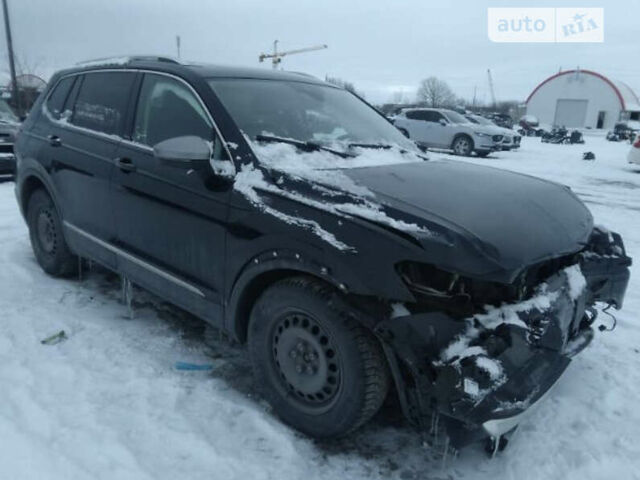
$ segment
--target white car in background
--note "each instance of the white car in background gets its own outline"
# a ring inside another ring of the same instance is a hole
[[[496,133],[501,134],[504,136],[501,146],[501,150],[510,150],[519,148],[521,141],[521,135],[520,135],[512,129],[501,127],[489,119],[480,115],[472,114],[465,114],[465,117],[472,123],[487,126],[495,129]]]
[[[482,157],[486,156],[493,151],[500,150],[503,136],[492,128],[481,125],[471,123],[465,117],[454,111],[446,109],[426,108],[412,108],[404,110],[395,117],[394,124],[399,130],[423,148],[432,148],[452,150],[455,154],[469,156],[473,152]]]
[[[630,163],[640,165],[640,134],[636,134],[636,136],[629,151],[627,158],[629,164]]]

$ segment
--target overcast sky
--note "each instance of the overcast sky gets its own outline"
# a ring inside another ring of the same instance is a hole
[[[421,79],[434,75],[446,80],[459,96],[471,99],[476,86],[478,100],[490,101],[486,69],[492,70],[498,100],[524,100],[538,82],[559,70],[579,67],[595,70],[628,83],[640,94],[640,1],[512,1],[344,0],[237,0],[232,2],[213,0],[8,0],[17,56],[46,78],[55,70],[86,59],[131,53],[176,55],[175,36],[182,36],[182,59],[204,62],[272,68],[270,64],[258,64],[258,54],[271,49],[273,40],[278,39],[283,50],[325,43],[329,49],[285,58],[282,65],[285,69],[307,72],[320,77],[337,76],[352,82],[371,101],[378,103],[391,100],[394,92],[403,91],[410,97]],[[605,7],[605,42],[601,44],[503,44],[490,42],[487,35],[487,10],[489,6]],[[7,52],[3,30],[0,47]]]

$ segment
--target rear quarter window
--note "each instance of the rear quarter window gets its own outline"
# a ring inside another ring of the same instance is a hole
[[[135,73],[127,72],[101,72],[85,74],[73,110],[70,122],[74,125],[107,134],[120,134],[127,109],[128,100],[135,77]]]
[[[70,77],[66,77],[60,80],[54,87],[46,102],[47,109],[54,118],[59,119],[63,111],[65,102],[76,78],[74,75]]]

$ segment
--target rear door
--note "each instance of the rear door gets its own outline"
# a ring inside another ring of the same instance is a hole
[[[114,264],[114,256],[100,242],[110,242],[116,234],[110,201],[109,182],[115,154],[121,135],[134,76],[132,72],[98,71],[61,79],[60,90],[54,89],[50,98],[44,107],[47,120],[42,122],[40,135],[46,140],[45,155],[55,187],[65,226],[72,245],[84,253],[110,266]],[[73,85],[66,95],[67,82]],[[58,96],[66,96],[64,103]]]
[[[411,139],[427,146],[431,146],[429,141],[430,133],[429,135],[430,126],[426,121],[425,111],[419,110],[413,110],[406,112],[407,124],[407,129]]]
[[[231,162],[228,154],[215,130],[211,116],[194,90],[185,82],[175,77],[158,73],[144,73],[130,130],[130,138],[121,144],[117,152],[118,161],[112,177],[112,194],[117,232],[117,245],[129,254],[119,260],[121,269],[135,281],[200,315],[210,318],[212,313],[210,302],[220,306],[224,275],[223,271],[229,194],[232,183],[215,175],[211,169],[189,170],[163,165],[154,157],[153,146],[164,140],[187,135],[196,135],[212,143],[212,158]]]

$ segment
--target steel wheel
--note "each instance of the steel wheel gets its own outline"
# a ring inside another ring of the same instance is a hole
[[[34,191],[28,201],[27,212],[27,223],[29,227],[29,234],[31,243],[36,259],[45,272],[55,276],[66,276],[77,271],[78,258],[68,249],[62,230],[62,224],[57,210],[51,198],[44,190],[39,189]]]
[[[320,412],[330,407],[340,388],[341,384],[340,366],[337,349],[333,346],[329,336],[311,316],[303,313],[289,313],[282,317],[276,324],[272,334],[273,357],[282,385],[301,405],[304,409]]]
[[[37,238],[41,247],[47,254],[51,254],[55,252],[57,238],[56,237],[55,227],[52,215],[48,209],[44,209],[39,212],[37,220]]]

